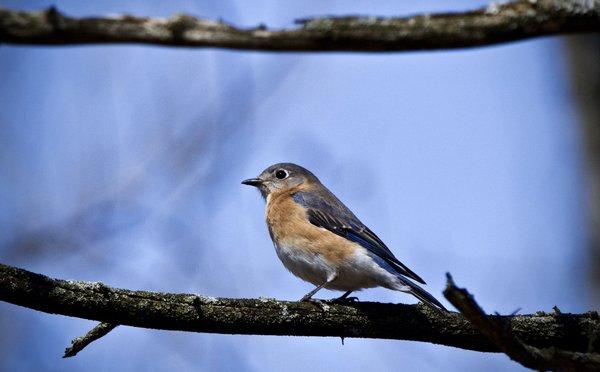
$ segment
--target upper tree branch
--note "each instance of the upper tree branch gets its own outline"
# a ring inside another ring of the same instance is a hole
[[[41,311],[94,320],[108,323],[169,330],[238,334],[354,337],[411,340],[428,342],[473,350],[499,352],[499,348],[473,327],[468,320],[458,313],[445,314],[432,310],[425,306],[360,303],[349,306],[331,305],[325,312],[312,304],[261,299],[219,299],[190,294],[175,294],[139,291],[111,288],[99,283],[80,282],[54,279],[24,270],[0,264],[0,300]],[[558,316],[541,313],[533,315],[507,316],[492,316],[496,321],[528,344],[537,347],[552,347],[581,352],[599,352],[600,341],[592,336],[599,334],[600,320],[596,312],[584,314],[563,314]]]
[[[282,51],[398,51],[461,48],[488,45],[542,36],[583,32],[600,32],[600,0],[524,0],[503,4],[493,4],[483,9],[460,13],[422,14],[413,16],[391,18],[354,16],[350,17],[326,17],[301,20],[298,28],[272,30],[262,26],[250,29],[238,28],[224,22],[207,20],[186,15],[176,15],[168,19],[137,17],[126,15],[107,17],[77,18],[65,16],[52,7],[48,11],[30,12],[19,12],[0,8],[0,42],[22,44],[62,45],[69,44],[120,43],[136,43],[175,46],[228,48],[235,49]]]

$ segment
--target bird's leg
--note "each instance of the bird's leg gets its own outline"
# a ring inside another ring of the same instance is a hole
[[[331,281],[326,281],[312,290],[301,298],[300,301],[301,302],[311,301],[313,295],[315,294],[326,285]]]
[[[349,302],[353,302],[358,301],[358,298],[356,297],[347,297],[354,291],[350,290],[349,290],[339,297],[329,300],[329,302],[336,303]]]
[[[312,300],[312,296],[317,293],[317,292],[328,284],[335,280],[337,276],[337,272],[328,276],[327,280],[323,283],[319,285],[300,299],[300,302],[310,301]]]

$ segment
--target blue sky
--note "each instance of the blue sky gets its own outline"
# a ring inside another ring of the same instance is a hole
[[[286,54],[166,48],[145,46],[0,47],[0,230],[0,261],[57,277],[98,281],[124,288],[199,293],[214,296],[298,299],[311,288],[287,272],[276,258],[263,219],[263,202],[258,193],[239,184],[275,162],[292,161],[309,168],[391,247],[398,257],[428,282],[427,289],[441,299],[445,273],[450,271],[459,285],[468,287],[485,310],[509,313],[520,307],[524,313],[551,309],[555,304],[564,311],[577,312],[588,310],[586,262],[587,257],[583,162],[577,110],[570,96],[563,38],[545,39],[471,50],[391,54]],[[295,371],[343,369],[416,370],[520,370],[508,357],[411,342],[348,339],[343,347],[339,339],[192,334],[119,328],[71,360],[59,359],[70,339],[91,329],[93,322],[44,314],[0,303],[2,369],[66,371],[123,369],[257,371],[275,369]],[[382,1],[376,3],[331,1],[279,2],[108,1],[100,2],[55,1],[67,14],[85,15],[127,12],[139,15],[167,16],[180,11],[250,26],[263,22],[287,27],[294,18],[323,14],[361,14],[384,15],[471,8],[484,2]],[[359,294],[362,300],[413,303],[411,296],[376,288]],[[52,4],[44,1],[1,1],[2,6],[35,10]],[[334,297],[337,293],[324,291],[321,296]]]

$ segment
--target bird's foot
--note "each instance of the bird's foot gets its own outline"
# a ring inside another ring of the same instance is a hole
[[[329,303],[338,304],[349,304],[353,303],[360,302],[359,298],[354,296],[350,297],[346,297],[342,296],[340,297],[328,300]]]
[[[326,304],[327,301],[320,300],[311,298],[304,298],[304,297],[299,301],[302,302],[308,302],[314,305],[320,309],[320,310],[325,311],[329,310],[329,307],[327,303]]]

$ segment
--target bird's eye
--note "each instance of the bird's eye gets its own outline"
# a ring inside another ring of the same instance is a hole
[[[282,180],[280,179],[285,179],[288,175],[287,171],[286,171],[282,169],[278,169],[275,174],[276,178]]]

